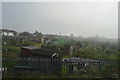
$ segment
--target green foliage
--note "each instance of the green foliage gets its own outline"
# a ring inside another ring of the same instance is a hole
[[[19,55],[15,53],[11,53],[7,52],[9,53],[4,53],[3,52],[2,57],[9,58],[17,58],[18,56]]]
[[[9,46],[5,47],[8,49],[8,52],[20,53],[21,48],[16,46]]]
[[[103,79],[104,78],[116,77],[115,73],[116,74],[118,74],[118,64],[112,63],[114,64],[106,64],[108,63],[101,65],[100,70],[100,75]]]
[[[95,51],[83,50],[77,50],[79,51],[75,51],[71,56],[78,57],[87,58],[96,59],[109,60],[117,60],[118,59],[117,54],[108,54],[98,53],[100,54],[93,52]]]
[[[57,38],[57,43],[60,44],[64,44],[68,42],[69,41],[61,38],[59,38],[58,40]]]
[[[62,69],[61,74],[63,75],[67,75],[68,69],[68,65],[67,67],[64,63],[62,66]]]
[[[16,46],[18,44],[18,40],[15,38],[11,38],[8,42],[9,46],[10,45]]]
[[[31,41],[29,41],[27,45],[30,46],[37,44],[38,44],[38,43]]]
[[[116,53],[116,55],[114,54],[110,54],[106,57],[110,60],[117,60],[118,58]]]
[[[66,55],[61,58],[68,58],[72,56],[70,55]]]

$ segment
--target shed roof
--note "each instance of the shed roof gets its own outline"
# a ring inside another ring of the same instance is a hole
[[[36,55],[37,55],[41,56],[39,55],[44,56],[50,57],[54,56],[52,55],[56,53],[59,54],[56,52],[51,50],[43,49],[36,49],[38,50],[33,50],[32,49],[31,54]]]
[[[22,48],[28,49],[30,50],[39,49],[43,49],[41,47],[31,46],[23,46]]]
[[[55,54],[58,54],[58,56],[60,56],[59,53],[56,51],[48,49],[44,49],[40,47],[30,46],[22,46],[24,47],[20,47],[22,48],[30,50],[30,53],[34,55],[42,56],[51,57]]]

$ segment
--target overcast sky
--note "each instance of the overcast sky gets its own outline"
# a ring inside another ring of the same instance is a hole
[[[67,34],[67,35],[71,34],[85,36],[85,37],[90,36],[98,35],[100,36],[104,36],[110,38],[117,38],[118,36],[118,9],[117,2],[77,2],[36,2],[6,2],[2,3],[2,27],[5,29],[11,29],[15,30],[19,32],[27,31],[32,33],[36,30],[45,34],[48,33],[53,34],[57,34],[61,33],[62,35]]]

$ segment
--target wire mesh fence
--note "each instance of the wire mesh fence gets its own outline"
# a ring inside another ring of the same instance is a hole
[[[60,58],[54,58],[50,59],[46,58],[16,58],[18,59],[3,58],[2,61],[2,67],[1,69],[2,73],[2,77],[5,78],[37,78],[107,78],[105,77],[114,78],[118,78],[118,61],[97,60],[87,61],[80,61],[76,62],[72,61],[71,62],[67,61],[62,61],[62,59]]]

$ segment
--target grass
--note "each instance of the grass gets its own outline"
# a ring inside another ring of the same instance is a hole
[[[2,57],[9,58],[18,58],[18,54],[10,52],[8,53],[4,53],[3,52]]]
[[[20,47],[7,45],[8,46],[3,46],[3,48],[2,57],[11,58],[18,58],[19,55],[21,51],[21,48]],[[3,50],[7,48],[7,49],[9,50],[5,51]]]
[[[8,50],[8,52],[20,53],[21,49],[20,47],[14,46],[8,46],[10,45],[6,46],[6,47]]]

